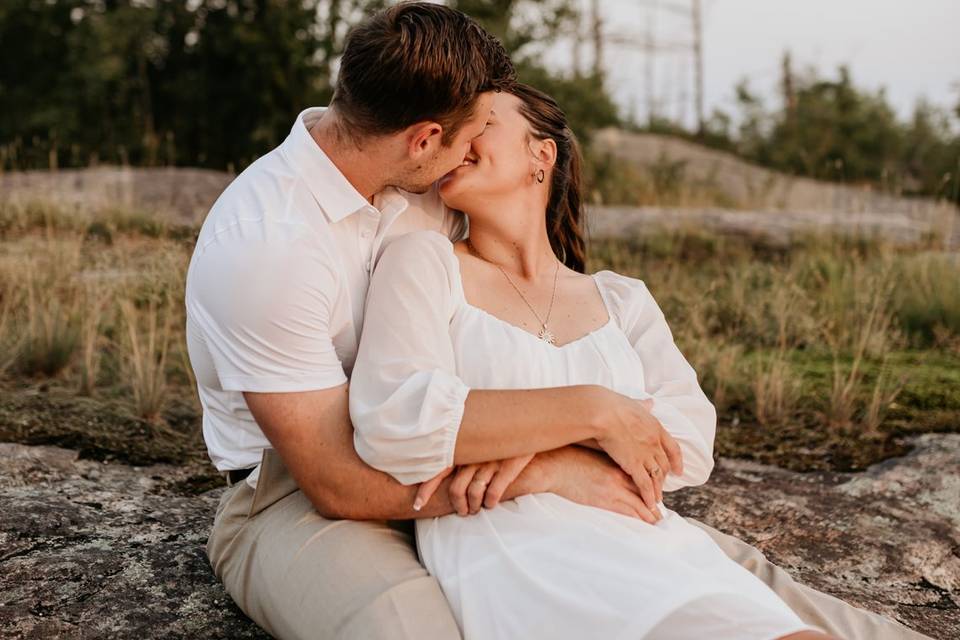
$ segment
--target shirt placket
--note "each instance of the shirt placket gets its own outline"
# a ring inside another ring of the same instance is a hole
[[[358,232],[359,248],[363,266],[368,279],[372,271],[377,232],[379,226],[381,214],[375,207],[370,206],[364,209],[361,218]]]

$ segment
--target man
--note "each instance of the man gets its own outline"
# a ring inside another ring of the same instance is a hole
[[[212,461],[229,478],[206,549],[215,572],[239,607],[277,638],[439,639],[460,637],[440,587],[418,562],[410,527],[394,521],[452,513],[449,477],[419,513],[412,508],[417,488],[400,485],[389,476],[366,466],[355,453],[347,402],[348,380],[356,352],[368,280],[380,250],[394,237],[414,229],[433,229],[459,239],[465,222],[442,206],[430,185],[462,162],[472,140],[484,131],[493,92],[513,81],[513,69],[500,44],[465,15],[443,6],[412,2],[385,9],[355,29],[349,37],[330,109],[308,109],[298,117],[286,141],[246,169],[216,201],[201,230],[188,273],[186,293],[188,348],[202,403],[204,436]],[[550,490],[578,502],[609,509],[626,500],[622,471],[601,454],[575,446],[537,455],[503,491],[503,498]],[[905,629],[797,584],[750,546],[699,523],[736,560],[762,577],[805,619],[845,638],[904,638]],[[524,409],[538,416],[535,397]]]

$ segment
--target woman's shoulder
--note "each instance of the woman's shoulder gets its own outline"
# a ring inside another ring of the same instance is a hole
[[[604,270],[592,274],[595,280],[611,314],[621,327],[631,326],[639,315],[652,304],[657,306],[645,282],[641,279],[622,274],[609,270]]]
[[[396,286],[413,286],[437,292],[442,290],[456,293],[460,292],[459,263],[454,253],[453,244],[446,235],[431,230],[417,230],[399,236],[391,240],[383,250],[376,264],[373,278],[379,282],[388,282]]]
[[[422,266],[426,263],[441,263],[446,266],[450,265],[450,261],[454,259],[453,244],[447,236],[433,230],[418,230],[403,234],[389,241],[381,255],[381,262],[408,264]]]

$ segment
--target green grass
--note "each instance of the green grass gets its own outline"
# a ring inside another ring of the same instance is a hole
[[[960,430],[960,262],[957,255],[931,251],[929,245],[890,247],[877,238],[807,235],[786,247],[757,237],[721,235],[690,228],[673,231],[651,231],[640,237],[592,242],[590,270],[609,268],[644,280],[665,312],[675,338],[719,411],[716,453],[775,464],[792,469],[854,470],[907,450],[910,434]],[[91,457],[143,464],[161,461],[180,463],[202,457],[199,408],[183,336],[183,284],[197,229],[167,225],[138,212],[116,210],[79,214],[42,205],[0,205],[0,439],[70,446]]]

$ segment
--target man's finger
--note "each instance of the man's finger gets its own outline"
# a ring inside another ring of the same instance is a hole
[[[420,511],[429,501],[442,482],[453,470],[453,465],[442,471],[431,479],[421,483],[418,489],[413,506],[414,511]]]

